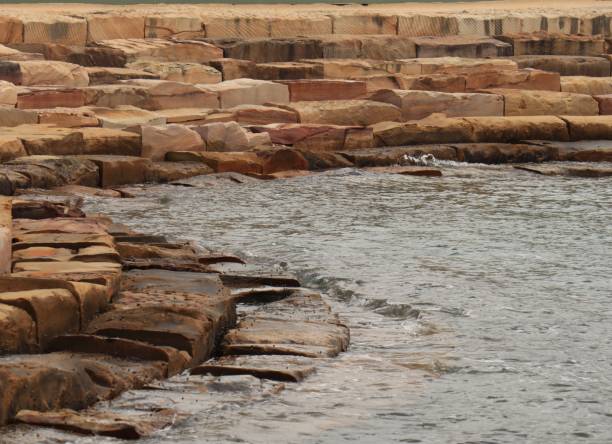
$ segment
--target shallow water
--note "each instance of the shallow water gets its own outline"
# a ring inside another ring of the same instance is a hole
[[[237,252],[254,261],[298,273],[305,285],[322,291],[352,330],[351,350],[321,366],[314,376],[273,396],[246,400],[216,399],[199,407],[193,399],[205,399],[206,393],[173,400],[178,409],[187,408],[194,416],[147,442],[371,442],[478,443],[612,442],[612,284],[610,276],[612,265],[612,179],[576,179],[538,176],[496,167],[450,168],[443,178],[407,177],[346,170],[295,179],[194,188],[156,185],[134,199],[89,200],[87,210],[103,212],[142,231],[195,240],[205,246]]]

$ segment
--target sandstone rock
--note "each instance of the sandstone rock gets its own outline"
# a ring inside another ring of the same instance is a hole
[[[97,45],[101,47],[115,49],[123,52],[126,56],[128,62],[143,61],[173,62],[190,63],[206,63],[211,60],[223,57],[223,50],[205,42],[192,40],[183,40],[175,39],[171,40],[159,39],[145,39],[133,38],[131,39],[122,39],[98,41]]]
[[[217,94],[219,98],[219,103],[221,108],[232,108],[236,106],[244,104],[259,105],[267,103],[276,103],[281,104],[289,102],[288,86],[277,83],[262,80],[246,79],[235,79],[237,80],[225,81],[217,84],[209,85],[199,85],[199,89],[210,93]]]
[[[261,174],[262,170],[261,162],[256,153],[252,152],[236,152],[228,153],[206,152],[198,152],[194,153],[186,152],[172,152],[168,154],[167,159],[171,161],[199,161],[204,163],[210,167],[216,172],[236,172],[246,174],[254,173]]]
[[[455,35],[459,33],[459,25],[456,17],[428,15],[414,15],[402,15],[398,17],[398,29],[397,34],[401,36],[440,36]]]
[[[46,412],[41,412],[29,410],[22,410],[17,413],[16,420],[22,423],[41,426],[47,426],[78,433],[100,436],[109,436],[121,439],[136,439],[149,436],[155,432],[175,424],[176,411],[170,410],[160,410],[153,413],[126,416],[105,412],[77,412],[73,410],[62,409],[58,411]]]
[[[73,108],[84,106],[86,98],[83,90],[73,88],[51,87],[32,87],[28,88],[20,88],[18,92],[17,103],[17,108],[22,109],[46,109],[58,107]],[[23,122],[27,124],[32,122]]]
[[[307,80],[293,80],[283,81],[281,82],[289,87],[290,102],[331,100],[346,100],[360,98],[366,95],[367,91],[365,82],[361,81],[347,80],[311,79]]]
[[[340,15],[332,16],[333,24],[333,30],[334,34],[397,34],[397,16],[391,15],[365,14],[363,15]]]
[[[416,57],[416,46],[412,40],[399,37],[395,35],[375,35],[335,34],[317,39],[315,46],[319,46],[322,53],[320,57],[327,59],[361,59],[384,60],[392,60]]]
[[[49,85],[75,87],[87,86],[90,82],[86,71],[80,66],[64,62],[50,61],[24,61],[19,63],[21,74],[21,85],[28,86],[40,86]]]
[[[83,139],[82,134],[77,131],[69,129],[52,127],[47,125],[21,125],[13,128],[9,128],[5,129],[5,133],[14,135],[21,140],[26,150],[30,155],[39,154],[67,154],[83,145]]]
[[[145,62],[142,61],[129,64],[129,67],[151,73],[163,80],[187,83],[198,84],[218,83],[222,81],[222,77],[221,73],[212,67],[195,63],[181,63]]]
[[[233,375],[240,375],[245,374],[254,376],[261,379],[269,379],[278,381],[295,382],[300,382],[315,371],[314,363],[311,359],[294,357],[266,355],[268,356],[228,356],[219,358],[191,369],[190,374],[192,375],[209,374],[214,376]]]
[[[66,56],[66,60],[65,61],[83,66],[94,67],[94,66],[103,67],[113,67],[120,68],[125,66],[127,62],[127,57],[123,51],[105,47],[72,47],[70,51]]]
[[[451,146],[457,151],[457,160],[462,162],[492,164],[509,163],[534,162],[544,162],[557,160],[558,151],[554,149],[544,146],[538,146],[531,144],[480,143],[476,144],[457,144]]]
[[[430,91],[435,91],[451,93],[456,93],[465,92],[466,88],[466,77],[462,75],[452,75],[436,74],[413,76],[397,74],[394,77],[399,89]]]
[[[285,37],[312,36],[326,34],[332,34],[332,18],[327,16],[310,16],[306,19],[302,18],[293,18],[287,17],[271,19],[269,21],[271,37]]]
[[[239,323],[236,329],[230,331],[225,337],[223,345],[224,353],[232,355],[278,354],[302,356],[315,358],[335,356],[347,348],[349,340],[348,328],[344,326],[321,322],[290,321],[260,318],[247,318]]]
[[[46,290],[37,290],[10,292],[3,292],[0,296],[0,303],[20,308],[28,313],[36,321],[37,343],[39,347],[44,348],[51,339],[59,335],[78,331],[80,327],[79,307],[74,297],[70,291],[62,289],[50,289]]]
[[[207,37],[213,38],[218,37],[226,38],[231,37],[247,38],[268,37],[270,34],[270,23],[268,18],[252,17],[243,17],[239,16],[233,17],[220,17],[204,16],[203,19]]]
[[[592,96],[598,102],[599,110],[599,114],[604,115],[612,115],[612,93],[610,94]]]
[[[19,86],[22,82],[22,75],[19,63],[15,62],[7,61],[0,61],[0,80],[6,81],[12,83]]]
[[[591,95],[546,91],[518,90],[519,89],[509,90],[496,89],[490,91],[498,95],[503,96],[505,106],[504,110],[506,116],[550,115],[595,115],[599,114],[599,108],[597,103]]]
[[[167,123],[173,123],[192,124],[194,125],[207,123],[208,116],[215,112],[211,109],[199,108],[177,108],[173,109],[156,111],[155,114],[166,120]]]
[[[235,107],[226,109],[225,111],[231,114],[233,120],[241,124],[252,125],[263,125],[271,123],[297,123],[298,119],[297,113],[279,107],[258,105],[240,105]]]
[[[0,276],[8,275],[11,271],[12,239],[13,226],[12,201],[8,198],[0,198]],[[14,345],[19,343],[14,341],[14,339],[10,339],[4,344],[8,347],[9,343]],[[1,322],[4,324],[10,323],[10,320],[6,319]],[[5,312],[1,317],[5,317],[9,315]]]
[[[41,168],[50,172],[61,185],[66,184],[75,184],[87,186],[97,186],[99,179],[97,167],[86,160],[75,157],[61,156],[34,155],[22,157],[9,161],[6,165],[15,166],[36,166]],[[29,173],[23,170],[24,174]]]
[[[3,333],[0,339],[0,355],[4,354],[25,353],[35,351],[37,342],[36,333],[36,326],[27,311],[17,307],[6,305],[0,303],[0,327]]]
[[[416,144],[443,143],[454,143],[468,142],[472,141],[473,135],[473,127],[463,118],[444,118],[437,115],[433,115],[425,119],[406,123],[384,122],[372,125],[375,143],[376,146],[396,146]]]
[[[145,183],[150,165],[150,160],[138,157],[98,155],[99,156],[87,156],[86,158],[94,162],[98,167],[100,171],[100,187],[107,188],[126,184]]]
[[[38,124],[38,113],[35,111],[28,111],[10,107],[6,107],[0,106],[0,126],[5,127],[13,127],[21,125],[30,124]]]
[[[145,18],[142,16],[113,15],[109,14],[99,14],[88,17],[87,22],[88,26],[87,31],[87,42],[97,42],[115,39],[143,39],[145,31]]]
[[[201,138],[205,142],[207,151],[246,151],[250,146],[249,139],[246,131],[237,122],[218,122],[197,126],[192,128]],[[184,151],[194,151],[192,150],[181,150]]]
[[[87,37],[87,22],[82,18],[67,15],[59,16],[42,16],[25,21],[23,27],[23,43],[43,43],[50,42],[67,45],[84,45]]]
[[[270,125],[251,127],[251,131],[269,133],[272,143],[284,145],[291,145],[297,148],[306,150],[325,151],[333,151],[343,149],[346,136],[347,127],[333,125],[313,124],[274,124]]]
[[[18,89],[12,83],[0,80],[0,106],[5,106],[5,105],[13,107],[17,104],[17,93]]]
[[[602,57],[569,56],[567,55],[525,55],[511,58],[518,64],[519,68],[529,68],[558,73],[562,76],[581,76],[604,77],[609,77],[611,72],[610,65],[610,61]]]
[[[0,136],[0,163],[3,163],[19,157],[26,156],[27,154],[21,140],[14,136]]]
[[[541,141],[531,143],[546,147],[557,152],[557,160],[573,162],[612,162],[612,144],[607,140],[585,140],[587,141],[569,142]]]
[[[420,58],[449,57],[470,57],[475,58],[505,56],[510,55],[511,45],[495,39],[487,37],[467,36],[462,36],[434,37],[414,37],[410,39],[416,44],[416,56]]]
[[[562,116],[562,118],[567,124],[571,140],[607,140],[612,139],[612,116]],[[559,140],[557,139],[548,139],[551,140]]]
[[[601,95],[612,94],[612,78],[608,77],[609,78],[600,77],[602,78],[581,76],[569,76],[561,78],[561,91],[565,92],[574,93],[596,95]]]
[[[229,58],[222,58],[209,61],[210,66],[216,69],[222,73],[222,80],[224,81],[242,78],[253,78],[255,71],[255,63],[248,60],[241,60]]]
[[[99,121],[102,127],[107,128],[122,129],[144,124],[149,125],[164,125],[166,122],[166,118],[155,113],[132,106],[126,105],[121,105],[114,108],[94,107],[86,108],[94,114]]]
[[[435,113],[443,112],[449,117],[474,116],[504,116],[504,101],[502,96],[493,94],[445,93],[426,91],[386,90],[380,90],[369,97],[368,99],[387,103],[397,106],[401,111],[403,120],[418,120]]]
[[[5,46],[0,44],[0,60],[18,62],[16,61],[35,60],[41,60],[44,58],[42,54],[23,52],[17,49]]]
[[[517,56],[524,55],[558,55],[581,56],[598,56],[604,53],[604,39],[600,36],[596,36],[557,34],[551,34],[544,32],[539,32],[530,34],[508,34],[495,37],[512,45],[513,49],[513,55]]]
[[[121,155],[128,156],[141,154],[141,139],[139,135],[130,132],[108,128],[82,128],[78,130],[82,134],[83,140],[82,154],[94,154]]]
[[[499,59],[467,58],[456,57],[438,57],[434,58],[427,58],[405,59],[395,61],[396,73],[412,75],[435,74],[472,74],[484,71],[513,71],[517,70],[517,65],[513,60]]]
[[[317,101],[293,102],[285,108],[291,110],[298,114],[301,123],[317,123],[324,124],[365,126],[384,121],[400,120],[401,112],[398,107],[390,104],[365,100],[336,100],[334,101]]]
[[[560,141],[569,140],[568,128],[562,119],[552,116],[530,116],[528,117],[468,117],[464,118],[466,122],[472,126],[473,132],[473,141],[478,142],[499,142],[503,143],[514,142],[524,140],[556,140]]]
[[[239,39],[235,38],[215,39],[206,39],[211,43],[223,49],[225,57],[234,59],[247,60],[258,63],[297,61],[303,59],[321,58],[323,56],[320,42],[317,38],[297,37],[292,38],[259,38]]]
[[[159,75],[135,69],[126,68],[104,67],[91,67],[86,68],[89,78],[89,84],[93,85],[112,84],[117,83],[123,80],[138,79],[151,79],[156,80],[160,78]]]
[[[80,108],[54,108],[52,109],[40,110],[38,113],[38,123],[48,125],[66,128],[91,127],[95,127],[99,126],[99,121],[95,116],[92,111]]]
[[[19,43],[23,41],[23,23],[20,19],[12,17],[0,17],[0,42],[6,44],[15,43]]]
[[[172,151],[195,151],[204,150],[206,147],[205,143],[199,135],[194,131],[182,125],[171,124],[164,127],[158,127],[147,125],[141,126],[142,144],[142,156],[154,160],[164,160],[167,152]]]
[[[302,79],[318,79],[323,78],[323,67],[317,64],[298,62],[273,62],[271,63],[260,63],[255,66],[255,71],[254,78],[265,80],[279,80]]]
[[[473,91],[481,89],[496,88],[557,91],[561,91],[561,79],[558,73],[552,73],[543,71],[528,69],[522,69],[515,71],[506,70],[498,71],[488,71],[476,72],[466,76],[466,91]]]
[[[145,38],[154,38],[185,37],[192,38],[199,35],[204,36],[204,28],[201,19],[197,17],[164,14],[159,16],[150,16],[145,18]]]
[[[347,128],[346,130],[343,149],[348,150],[364,149],[374,147],[374,137],[372,128]]]
[[[330,59],[305,59],[304,62],[321,65],[323,68],[324,78],[329,79],[353,79],[362,76],[381,75],[389,75],[388,64],[384,63],[379,64],[364,60]]]

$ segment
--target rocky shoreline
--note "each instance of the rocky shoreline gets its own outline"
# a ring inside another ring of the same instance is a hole
[[[336,356],[348,348],[349,332],[318,293],[302,288],[296,277],[255,269],[236,256],[205,250],[185,242],[169,242],[163,235],[139,233],[102,215],[84,214],[74,197],[132,198],[131,184],[170,183],[180,186],[207,186],[216,180],[282,180],[336,168],[365,168],[374,173],[437,177],[445,174],[435,161],[514,165],[515,174],[552,175],[587,178],[612,176],[612,48],[611,7],[604,2],[587,3],[579,10],[569,3],[546,12],[525,6],[511,13],[478,5],[470,15],[452,6],[431,6],[428,15],[416,4],[417,14],[403,5],[373,7],[283,6],[270,17],[261,7],[163,6],[114,7],[75,5],[75,13],[67,16],[57,5],[7,6],[0,14],[0,196],[0,257],[0,425],[16,422],[55,427],[76,432],[136,438],[172,424],[181,413],[165,410],[122,416],[104,410],[99,402],[178,374],[249,375],[266,380],[297,383],[316,369],[318,360]]]

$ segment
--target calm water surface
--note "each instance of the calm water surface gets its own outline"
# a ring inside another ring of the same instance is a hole
[[[352,348],[338,359],[326,361],[315,376],[274,396],[236,403],[210,397],[214,402],[198,406],[196,400],[208,396],[174,397],[172,403],[195,414],[185,423],[176,426],[148,442],[279,442],[538,443],[612,442],[612,213],[612,180],[539,177],[498,167],[448,168],[446,178],[403,177],[346,170],[289,180],[190,188],[156,185],[134,199],[89,201],[87,210],[104,212],[141,230],[194,240],[206,246],[237,252],[256,262],[298,273],[305,285],[321,290],[352,330]]]

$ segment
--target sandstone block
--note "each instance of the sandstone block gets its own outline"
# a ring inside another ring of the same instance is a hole
[[[394,35],[357,35],[351,34],[347,35],[339,34],[318,38],[316,44],[322,51],[321,57],[325,59],[361,59],[384,60],[392,60],[416,57],[416,47],[413,41]]]
[[[149,167],[150,169],[151,160],[139,157],[100,155],[96,156],[86,156],[86,159],[90,160],[96,164],[100,171],[100,187],[107,188],[129,184],[142,183],[146,182]]]
[[[70,45],[79,45],[84,46],[87,38],[87,23],[85,19],[67,16],[51,16],[47,17],[43,16],[33,19],[24,21],[23,36],[23,43],[41,43],[52,42],[57,44]]]
[[[465,121],[469,123],[473,129],[473,141],[478,142],[497,142],[506,143],[515,142],[523,140],[553,140],[562,141],[569,140],[568,130],[565,122],[559,118],[552,116],[532,116],[528,117],[466,117]]]
[[[281,104],[289,102],[289,92],[287,86],[277,83],[263,80],[245,79],[235,79],[237,80],[225,81],[217,84],[209,85],[199,85],[200,90],[218,94],[220,107],[223,108],[231,108],[239,105],[246,104],[260,105],[267,103],[279,103]]]
[[[124,39],[118,38],[113,40],[108,40],[98,41],[97,44],[100,47],[108,48],[120,51],[125,55],[128,62],[143,61],[173,62],[190,63],[206,63],[211,60],[223,57],[223,50],[206,42],[191,40],[185,40],[175,39],[171,40],[157,39],[146,39],[138,38]]]
[[[194,131],[182,125],[172,124],[165,127],[158,127],[146,125],[141,126],[142,144],[142,156],[155,161],[160,160],[164,160],[167,152],[172,151],[195,151],[204,150],[206,146],[200,136]]]
[[[602,95],[594,96],[594,99],[598,102],[599,108],[599,113],[602,115],[612,115],[612,94]]]
[[[412,76],[397,74],[393,76],[399,89],[413,90],[434,91],[453,93],[465,92],[466,88],[466,76],[460,75],[452,75],[436,74]]]
[[[473,116],[504,116],[504,103],[503,96],[497,95],[462,93],[447,93],[427,91],[387,90],[380,90],[369,97],[369,99],[394,105],[401,109],[403,120],[418,120],[435,113],[443,113],[450,117]]]
[[[34,111],[30,111],[9,107],[0,107],[0,126],[5,127],[13,127],[25,124],[35,124],[39,123],[38,113]]]
[[[87,17],[87,22],[88,26],[87,33],[87,42],[98,42],[113,39],[133,39],[131,38],[142,39],[145,35],[145,18],[142,16],[113,15],[105,14],[98,14]]]
[[[503,96],[505,105],[504,110],[506,116],[552,115],[595,115],[599,114],[599,109],[596,99],[595,101],[591,95],[547,91],[517,90],[500,90],[496,89],[490,91],[496,94]]]
[[[85,69],[77,65],[63,62],[53,61],[24,61],[19,63],[21,74],[21,84],[25,86],[42,86],[46,85],[57,86],[78,87],[87,86],[89,83],[89,78]]]
[[[428,118],[417,121],[404,123],[388,122],[381,122],[372,126],[374,137],[375,146],[397,146],[418,144],[443,143],[455,143],[468,142],[472,141],[473,135],[473,130],[471,125],[463,118],[444,118],[437,115],[433,115]]]
[[[411,40],[415,43],[417,57],[422,58],[449,57],[468,57],[475,58],[494,57],[511,55],[511,45],[495,39],[487,37],[467,36],[449,36],[447,37],[413,37]]]
[[[253,17],[234,17],[228,18],[222,17],[204,16],[203,20],[206,32],[206,36],[210,38],[221,37],[226,38],[230,37],[247,38],[270,37],[270,23],[267,18]]]
[[[173,161],[197,161],[205,163],[217,173],[224,172],[236,172],[244,174],[262,174],[262,164],[256,153],[247,151],[243,152],[233,152],[229,153],[211,152],[198,152],[194,153],[186,152],[172,152],[168,154],[168,160]]]
[[[250,145],[246,130],[241,127],[237,122],[218,122],[192,127],[192,128],[201,138],[205,142],[207,151],[219,151],[223,152],[232,151],[244,151],[249,149]],[[192,150],[181,150],[184,151],[194,151]]]
[[[204,28],[201,19],[196,17],[164,15],[158,16],[150,16],[145,18],[145,38],[152,38],[185,37],[192,38],[198,35],[204,36]]]
[[[565,92],[574,93],[596,95],[601,95],[612,94],[612,78],[608,77],[609,78],[600,77],[602,78],[579,76],[569,76],[561,78],[561,91]]]
[[[96,117],[99,121],[101,126],[105,128],[123,129],[140,125],[165,125],[166,121],[164,117],[152,112],[132,106],[124,105],[113,108],[93,107],[88,108]]]
[[[310,79],[306,80],[297,80],[281,81],[289,87],[290,102],[309,101],[332,100],[346,100],[360,98],[366,95],[367,91],[365,82],[361,81],[345,80],[315,79]]]
[[[365,15],[338,15],[332,16],[333,24],[333,34],[397,34],[397,29],[398,17],[393,15],[363,14]]]
[[[20,110],[33,109],[48,109],[57,107],[72,108],[84,107],[86,99],[85,93],[82,89],[54,87],[34,87],[30,88],[23,88],[18,91],[17,106]]]
[[[181,63],[175,62],[171,63],[157,62],[141,62],[129,63],[130,68],[150,73],[162,80],[195,84],[201,84],[218,83],[222,81],[222,75],[220,71],[210,66],[194,63]]]
[[[290,109],[298,114],[301,123],[312,123],[355,126],[367,126],[378,122],[399,120],[401,117],[401,112],[399,108],[391,104],[365,100],[337,100],[333,101],[315,101],[294,102],[286,106],[286,109]]]
[[[408,36],[412,37],[419,36],[446,36],[459,34],[459,25],[456,17],[446,16],[405,15],[398,16],[398,29],[397,34],[401,36]]]
[[[591,116],[587,117],[583,116],[562,116],[562,119],[567,123],[571,140],[608,140],[612,139],[612,116],[604,115],[606,116]]]
[[[33,320],[27,312],[21,308],[2,304],[0,302],[0,327],[3,333],[0,339],[0,355],[5,354],[25,353],[35,351],[37,342],[36,333],[36,327]]]
[[[16,85],[21,85],[22,81],[22,75],[19,63],[15,62],[7,61],[0,61],[0,80],[10,82]]]
[[[293,18],[287,17],[270,19],[269,24],[271,37],[289,37],[306,36],[325,35],[332,34],[333,30],[332,22],[332,18],[327,16],[315,16],[304,18]]]
[[[2,135],[0,138],[0,164],[14,159],[20,157],[28,155],[20,139],[15,136],[6,136]],[[2,208],[0,205],[0,212],[4,210]],[[0,216],[0,221],[4,220]]]
[[[12,228],[13,223],[12,212],[12,201],[8,198],[0,197],[0,276],[4,276],[11,273],[12,236],[13,229]],[[5,325],[11,321],[5,317],[9,316],[6,309],[3,314],[0,314],[0,319],[4,317],[4,319],[0,322]],[[10,344],[14,346],[20,344],[19,340],[14,340],[24,337],[18,334],[18,338],[9,339]],[[3,353],[3,346],[0,345],[0,353]],[[16,325],[23,325],[20,321]],[[0,146],[3,145],[0,138]],[[5,343],[7,349],[9,344]],[[0,343],[4,342],[0,340]]]
[[[604,40],[602,36],[584,35],[550,34],[545,32],[539,32],[530,34],[510,34],[497,36],[497,38],[511,44],[513,48],[513,55],[517,56],[524,55],[556,55],[579,56],[598,56],[604,53]]]
[[[216,69],[222,73],[222,80],[224,81],[242,78],[253,78],[255,71],[255,63],[249,60],[241,60],[229,58],[222,58],[209,61],[210,66]]]
[[[231,114],[231,119],[241,124],[252,125],[263,125],[271,123],[297,123],[298,119],[298,116],[295,112],[278,107],[257,105],[239,105],[239,106],[225,110],[226,112]]]
[[[123,80],[138,79],[147,79],[156,80],[160,79],[160,76],[154,73],[128,68],[104,67],[87,67],[85,69],[89,77],[89,85],[112,84],[118,83]]]
[[[9,17],[0,17],[0,43],[6,44],[17,43],[21,43],[23,40],[23,24],[21,20],[17,18]]]
[[[559,74],[537,70],[527,69],[522,69],[515,71],[504,70],[500,71],[488,71],[476,72],[466,76],[466,91],[474,91],[482,89],[497,88],[513,89],[536,90],[561,91],[561,78]]]
[[[302,79],[318,79],[323,78],[323,67],[320,65],[308,63],[292,62],[275,62],[273,63],[267,63],[257,64],[255,67],[255,71],[254,78],[265,80],[279,80]]]
[[[91,127],[95,127],[99,126],[99,120],[95,117],[91,111],[78,108],[54,108],[52,109],[40,110],[38,113],[38,123],[48,125],[66,128]]]
[[[529,55],[527,56],[520,56],[511,58],[518,64],[519,68],[529,68],[558,73],[562,76],[579,76],[610,77],[610,61],[602,57],[569,56],[561,55]]]
[[[17,102],[17,96],[18,88],[10,82],[0,80],[0,106],[9,106],[14,107]]]
[[[81,128],[77,131],[83,136],[82,154],[94,154],[131,156],[137,156],[141,155],[141,136],[131,132],[108,128]]]

